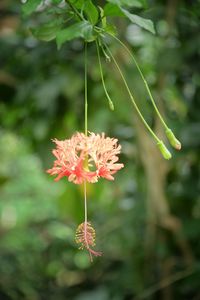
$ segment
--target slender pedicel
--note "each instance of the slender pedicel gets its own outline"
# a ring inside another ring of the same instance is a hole
[[[88,88],[87,77],[87,41],[85,44],[85,72],[84,76],[85,86],[85,121],[85,134],[87,137],[88,127],[88,91],[87,86]],[[85,217],[84,228],[84,236],[87,233],[87,190],[86,181],[84,181],[84,213]],[[89,252],[90,256],[90,260],[92,261],[92,258],[90,253]],[[87,157],[85,163],[88,164],[87,159],[88,161]],[[85,238],[85,241],[87,241],[87,240],[86,236],[83,237]],[[89,247],[87,243],[87,248]]]
[[[86,248],[87,249],[89,254],[90,260],[92,263],[93,259],[92,255],[97,256],[101,256],[101,252],[94,251],[91,247],[91,246],[95,246],[95,231],[91,225],[88,221],[87,214],[87,184],[85,179],[84,182],[84,224],[81,224],[78,228],[76,232],[76,242],[81,244],[80,249]],[[87,43],[85,43],[85,72],[84,76],[85,86],[85,135],[87,138],[88,128],[88,92],[87,71]],[[88,154],[87,154],[84,162],[86,170],[87,168],[88,170]]]
[[[97,40],[96,42],[96,46],[98,59],[100,72],[102,83],[106,97],[107,97],[110,109],[113,111],[114,109],[114,105],[107,91],[107,87],[106,89],[104,78],[102,69],[102,65],[99,51],[99,46]]]
[[[176,150],[180,150],[181,148],[181,144],[180,142],[175,136],[171,129],[169,129],[158,109],[152,94],[150,90],[149,86],[139,65],[134,55],[133,54],[125,44],[118,38],[112,34],[111,33],[107,33],[111,36],[123,46],[124,48],[129,54],[133,60],[140,75],[144,83],[146,89],[151,101],[154,108],[159,118],[165,129],[165,132],[168,139],[170,143]]]
[[[133,96],[131,92],[124,76],[119,65],[114,57],[112,53],[106,44],[105,45],[105,46],[118,70],[121,76],[126,88],[130,98],[136,110],[142,121],[153,137],[157,142],[160,142],[160,140],[153,131],[147,123],[144,118],[137,105]]]
[[[84,77],[85,85],[85,134],[87,137],[88,127],[88,96],[87,81],[87,41],[85,44],[85,63],[84,61],[85,69],[85,73]]]
[[[84,239],[86,242],[86,248],[88,249],[89,247],[87,239],[87,224],[88,226],[87,221],[87,190],[86,181],[84,181],[84,216],[85,220],[84,225]],[[90,252],[89,253],[89,254],[91,262],[92,262],[92,256]]]
[[[170,159],[171,157],[171,155],[169,151],[164,144],[157,136],[153,131],[144,118],[138,107],[132,94],[130,90],[126,80],[120,67],[113,55],[112,53],[106,44],[104,44],[109,54],[116,66],[122,78],[128,93],[133,104],[140,118],[145,126],[156,141],[157,143],[157,145],[161,153],[165,159]],[[167,152],[167,156],[166,154]]]

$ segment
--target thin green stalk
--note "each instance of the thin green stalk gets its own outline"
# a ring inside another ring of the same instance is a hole
[[[88,224],[87,215],[87,184],[85,179],[84,184],[84,212],[85,216],[84,225],[84,239],[86,242],[86,248],[89,249],[87,234],[87,229],[88,225],[87,222]],[[92,263],[93,259],[90,251],[88,251],[89,253],[90,259]]]
[[[110,58],[105,51],[103,47],[101,47],[101,49],[104,55],[108,62],[112,61],[111,60]]]
[[[87,137],[88,127],[88,91],[87,76],[87,41],[85,44],[85,65],[84,63],[85,67],[85,80],[84,78],[85,84],[85,134]]]
[[[88,129],[88,89],[87,74],[88,70],[87,65],[87,41],[85,44],[85,59],[84,57],[85,63],[84,61],[85,71],[84,77],[85,85],[85,122],[85,134],[87,137]],[[84,184],[84,220],[84,236],[86,242],[87,240],[87,184],[85,179]],[[88,164],[88,158],[87,157],[85,161],[86,167]],[[90,252],[89,251],[90,258],[92,261],[92,256]],[[87,248],[89,248],[88,244],[87,243]]]
[[[87,224],[87,188],[86,181],[84,181],[84,205],[85,219],[85,224]]]
[[[111,36],[121,44],[129,54],[133,60],[140,75],[143,81],[153,106],[159,118],[165,129],[165,133],[170,143],[176,150],[180,150],[181,148],[181,144],[179,140],[177,139],[172,131],[167,125],[164,120],[157,107],[151,92],[147,82],[139,65],[133,54],[129,49],[122,41],[112,34],[111,33],[107,33]]]
[[[162,142],[153,131],[148,124],[144,118],[138,107],[132,94],[130,90],[126,80],[123,74],[119,65],[114,57],[112,53],[106,44],[104,44],[109,54],[116,66],[121,76],[126,88],[132,102],[140,118],[148,130],[156,141],[157,143],[161,143]]]
[[[143,81],[153,106],[159,118],[163,125],[166,130],[169,129],[160,113],[157,107],[151,92],[148,84],[138,63],[133,54],[129,49],[120,39],[113,35],[109,33],[107,33],[111,36],[121,44],[129,54],[133,60],[140,75]]]
[[[105,83],[103,73],[101,60],[100,55],[99,46],[97,40],[96,42],[96,46],[98,59],[100,72],[102,83],[105,94],[108,100],[110,109],[113,110],[114,110],[114,105],[107,91],[107,89]]]
[[[67,0],[64,1],[71,7],[71,8],[78,17],[80,20],[84,21],[84,18],[83,17],[75,7]]]

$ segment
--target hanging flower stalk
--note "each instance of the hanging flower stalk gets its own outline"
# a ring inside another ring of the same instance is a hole
[[[119,170],[125,166],[121,163],[118,163],[121,147],[116,138],[105,137],[105,133],[97,134],[90,132],[88,136],[87,112],[88,108],[87,95],[87,45],[85,48],[85,133],[76,132],[70,139],[62,140],[52,139],[56,146],[56,147],[52,152],[56,159],[52,168],[46,171],[51,175],[56,176],[55,181],[57,181],[64,177],[65,177],[71,182],[84,185],[84,207],[85,217],[84,222],[79,225],[76,231],[75,241],[79,245],[79,249],[86,249],[89,254],[91,262],[93,260],[91,256],[101,256],[102,253],[94,250],[96,233],[90,222],[88,222],[87,215],[87,183],[96,183],[100,178],[104,178],[108,180],[114,180],[114,174]]]
[[[121,147],[118,143],[118,139],[106,137],[104,133],[96,134],[88,131],[88,126],[87,121],[88,117],[87,84],[87,42],[94,42],[96,45],[98,62],[101,78],[103,88],[111,110],[114,110],[114,104],[110,96],[105,83],[101,59],[100,49],[107,60],[112,61],[116,67],[121,77],[127,91],[130,99],[140,119],[155,141],[158,148],[165,159],[170,159],[172,155],[163,142],[148,124],[143,115],[121,69],[119,64],[109,47],[105,35],[114,38],[129,54],[137,68],[145,87],[154,109],[165,130],[165,133],[171,145],[177,150],[181,150],[181,144],[172,131],[167,125],[158,109],[146,80],[140,67],[134,55],[120,39],[116,37],[116,33],[111,24],[107,24],[107,15],[112,16],[120,14],[123,17],[154,34],[155,32],[152,21],[132,14],[124,6],[124,1],[117,1],[107,0],[108,3],[104,7],[98,6],[91,0],[87,1],[59,0],[52,5],[51,1],[35,0],[24,2],[22,9],[25,17],[35,12],[44,12],[47,8],[47,22],[38,27],[31,29],[32,34],[37,38],[44,41],[56,40],[58,50],[63,44],[76,38],[82,38],[85,43],[85,127],[84,133],[77,132],[69,139],[62,140],[52,139],[56,146],[52,153],[56,157],[53,167],[47,171],[51,175],[55,176],[55,182],[65,177],[72,183],[84,185],[84,205],[85,217],[84,222],[78,226],[75,239],[80,249],[86,249],[92,261],[92,256],[100,256],[102,252],[98,252],[93,249],[95,245],[95,231],[91,224],[87,218],[87,183],[96,183],[100,178],[104,178],[108,180],[114,180],[114,174],[123,167],[123,164],[118,162]],[[49,12],[49,5],[51,8],[51,15]]]
[[[85,221],[78,226],[76,233],[76,242],[81,245],[79,249],[87,249],[92,261],[92,255],[96,256],[100,256],[102,252],[97,252],[92,249],[95,245],[95,231],[91,224],[87,219],[87,182],[92,183],[96,183],[100,178],[104,178],[108,180],[114,180],[114,174],[125,166],[121,163],[118,163],[121,147],[118,143],[118,139],[114,138],[106,137],[104,133],[100,134],[90,133],[87,135],[78,132],[69,139],[62,141],[55,139],[52,141],[56,144],[56,148],[52,152],[56,159],[52,168],[46,171],[51,175],[56,176],[55,181],[57,181],[64,177],[68,179],[68,181],[78,184],[84,184]]]

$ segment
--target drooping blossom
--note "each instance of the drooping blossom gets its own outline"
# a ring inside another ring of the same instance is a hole
[[[93,260],[92,256],[101,256],[102,254],[102,252],[96,251],[91,248],[95,246],[95,239],[96,235],[95,230],[92,226],[90,222],[82,222],[78,227],[76,231],[76,234],[75,239],[76,243],[80,245],[79,248],[80,249],[82,250],[85,249],[89,252],[91,262]]]
[[[56,144],[56,148],[52,152],[56,158],[53,168],[46,171],[51,175],[57,175],[55,181],[61,180],[60,179],[65,176],[68,177],[68,180],[76,184],[80,184],[86,181],[92,183],[97,182],[100,177],[110,180],[114,180],[113,175],[119,170],[125,166],[121,163],[118,163],[118,154],[120,153],[121,147],[118,143],[118,140],[114,138],[106,137],[104,133],[100,134],[90,133],[88,137],[83,133],[78,132],[72,136],[71,139],[67,139],[62,141],[55,139],[52,141]]]

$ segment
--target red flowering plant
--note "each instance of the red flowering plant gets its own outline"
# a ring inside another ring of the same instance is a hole
[[[91,0],[86,1],[80,0],[51,0],[47,1],[39,0],[28,0],[23,4],[22,9],[24,16],[28,16],[36,11],[39,14],[46,14],[47,23],[31,29],[32,34],[37,38],[44,41],[56,40],[58,50],[63,44],[76,38],[83,38],[85,45],[85,133],[76,133],[69,139],[61,141],[54,139],[53,142],[57,145],[52,154],[56,157],[53,167],[47,171],[51,175],[56,176],[55,182],[66,176],[70,182],[84,185],[85,220],[78,227],[75,240],[80,245],[80,249],[87,249],[92,261],[92,255],[97,256],[102,255],[91,248],[95,246],[95,231],[90,223],[87,219],[87,197],[86,193],[87,187],[86,183],[96,183],[101,177],[110,180],[114,179],[113,175],[124,166],[118,161],[121,148],[116,138],[112,138],[106,137],[104,133],[100,134],[88,133],[87,124],[87,44],[94,42],[96,50],[102,83],[103,88],[111,110],[114,110],[114,105],[105,84],[101,58],[102,55],[108,61],[113,63],[118,71],[133,106],[140,119],[153,138],[159,150],[163,156],[167,160],[171,158],[171,154],[163,142],[153,130],[145,119],[129,86],[122,70],[109,46],[112,40],[119,44],[129,55],[136,67],[146,90],[149,98],[158,117],[165,130],[166,136],[173,148],[181,150],[181,144],[172,131],[165,122],[158,108],[142,71],[132,51],[117,37],[117,33],[113,24],[107,24],[107,17],[120,16],[125,18],[146,30],[155,33],[154,26],[151,20],[146,19],[131,13],[128,9],[135,4],[130,1],[119,0],[115,1],[111,0],[107,0],[105,5],[102,7]]]

